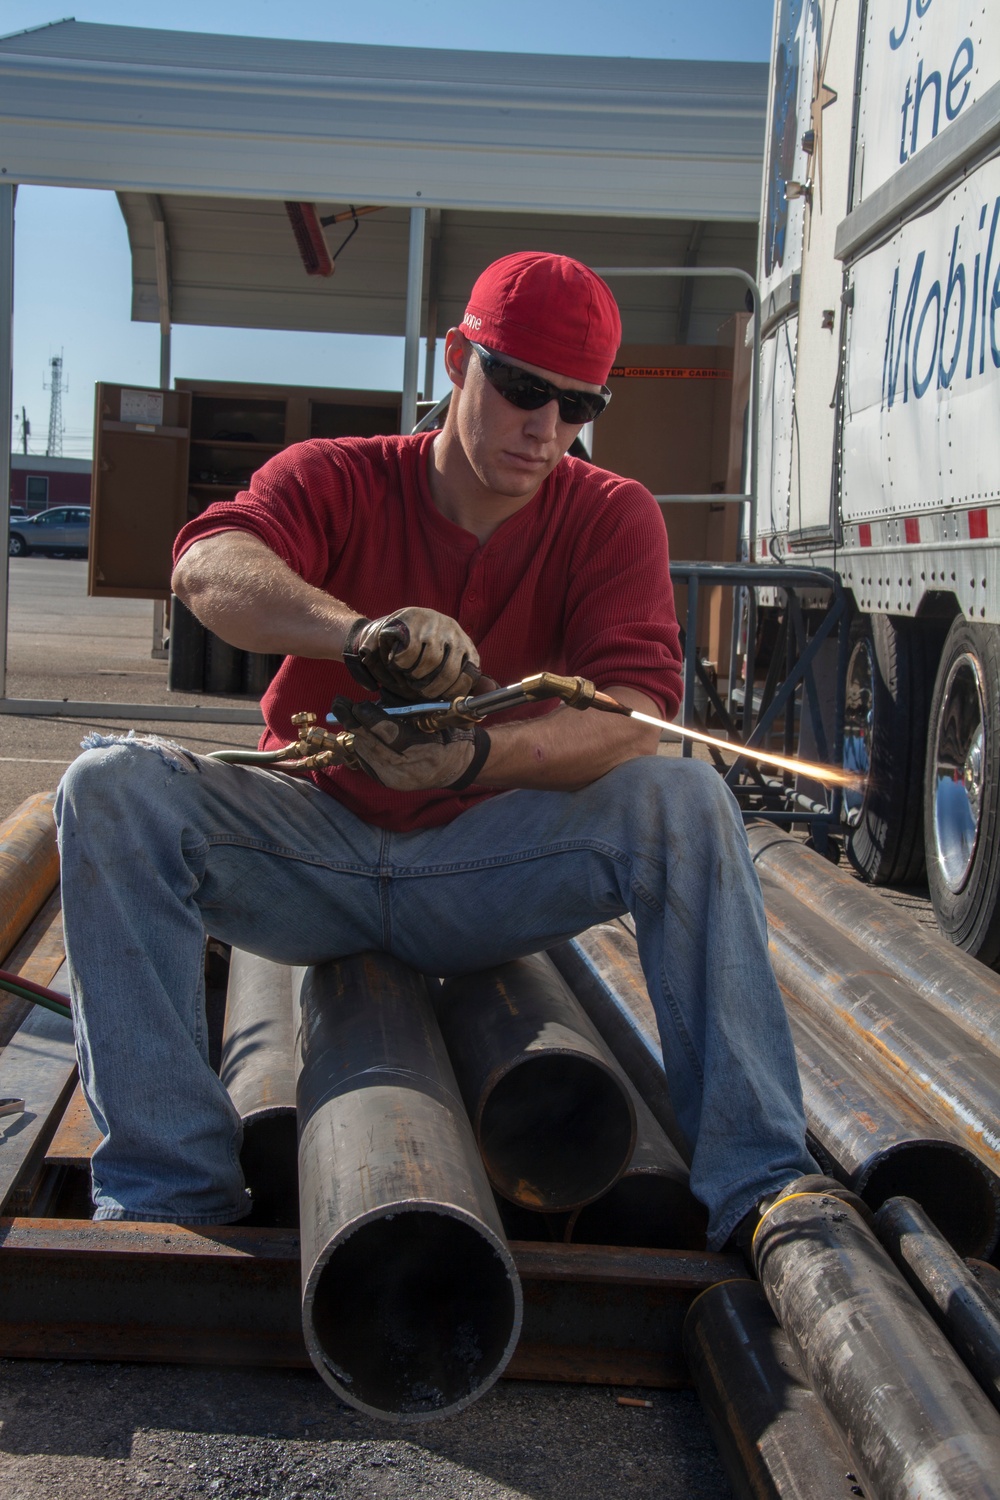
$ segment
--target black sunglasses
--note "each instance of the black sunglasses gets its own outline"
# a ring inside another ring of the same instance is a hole
[[[485,377],[497,392],[519,409],[529,411],[538,410],[553,400],[557,401],[560,420],[569,425],[581,426],[596,419],[605,409],[613,394],[605,385],[600,393],[561,389],[539,376],[509,363],[479,344],[468,340],[476,352]]]

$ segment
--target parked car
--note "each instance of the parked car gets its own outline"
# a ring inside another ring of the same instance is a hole
[[[9,533],[9,554],[16,557],[25,556],[32,552],[86,556],[89,546],[91,507],[77,506],[59,506],[42,511],[28,518],[15,520],[12,515]]]
[[[11,522],[24,520],[28,519],[28,512],[22,506],[16,505],[11,505],[9,511],[9,518]]]

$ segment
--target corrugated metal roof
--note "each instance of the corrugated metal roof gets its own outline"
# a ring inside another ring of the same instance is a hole
[[[170,248],[173,323],[400,335],[404,332],[409,211],[391,208],[364,218],[330,280],[306,275],[282,204],[166,195],[160,197]],[[527,248],[569,254],[590,264],[682,265],[695,226],[687,222],[552,215],[518,215],[444,211],[428,237],[424,310],[437,301],[435,328],[440,332],[459,322],[473,281],[481,268],[500,255]],[[675,342],[681,286],[677,281],[620,280],[614,288],[621,304],[626,341]],[[120,194],[132,252],[134,320],[157,322],[158,311],[152,210],[147,194]],[[698,251],[699,265],[736,265],[753,272],[756,248],[756,225],[715,223],[704,228]],[[687,342],[712,342],[719,322],[742,303],[743,289],[722,280],[695,284]],[[351,226],[340,223],[327,231],[332,250]],[[322,203],[323,215],[344,208],[344,204]]]
[[[444,51],[216,36],[66,22],[0,40],[0,165],[9,181],[236,198],[364,201],[389,205],[701,220],[757,221],[768,71],[764,65]]]

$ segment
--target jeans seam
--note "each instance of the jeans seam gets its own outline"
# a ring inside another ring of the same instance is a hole
[[[263,840],[244,839],[227,834],[223,835],[209,835],[203,844],[188,847],[182,846],[182,852],[187,856],[214,848],[231,847],[247,849],[303,863],[339,874],[351,874],[372,875],[371,862],[347,863],[332,862],[286,846],[275,845]]]
[[[382,930],[383,949],[391,952],[392,930],[391,891],[393,876],[391,857],[391,832],[385,828],[382,832],[379,849],[378,884],[380,918]]]
[[[401,865],[389,870],[393,878],[402,879],[474,872],[519,865],[531,861],[545,858],[553,854],[586,851],[607,857],[619,864],[629,865],[628,856],[614,846],[590,839],[582,840],[565,840],[541,846],[513,851],[509,854],[478,858],[474,860],[452,861],[442,864]]]
[[[664,1000],[669,1009],[676,1029],[700,1086],[704,1084],[704,1072],[699,1061],[695,1047],[667,977],[665,965],[661,959],[659,974]]]

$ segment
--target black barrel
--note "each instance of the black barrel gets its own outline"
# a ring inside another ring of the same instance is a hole
[[[1000,1317],[990,1295],[919,1204],[907,1198],[896,1198],[884,1203],[875,1217],[876,1232],[918,1297],[969,1367],[995,1407],[1000,1408]]]
[[[192,693],[202,693],[204,686],[206,629],[200,622],[176,596],[171,596],[167,679],[169,691]]]
[[[803,1370],[853,1457],[852,1467],[869,1500],[978,1500],[1000,1494],[1000,1419],[968,1370],[917,1299],[860,1215],[836,1197],[801,1193],[779,1200],[761,1219],[753,1243],[754,1263],[773,1311],[801,1361]]]
[[[213,632],[205,631],[204,674],[204,691],[209,694],[233,696],[241,693],[243,689],[243,651],[226,642]]]
[[[683,1334],[685,1356],[737,1500],[855,1500],[860,1491],[846,1451],[805,1376],[788,1339],[773,1316],[764,1293],[757,1281],[736,1279],[714,1285],[694,1300],[686,1317]]]
[[[234,948],[231,953],[220,1076],[244,1124],[241,1165],[254,1202],[255,1223],[292,1228],[298,1221],[296,1091],[293,1052],[293,1003],[303,973]]]
[[[462,1409],[494,1384],[512,1354],[520,1331],[522,1303],[519,1280],[422,977],[385,954],[367,954],[310,968],[302,982],[298,1053],[299,1172],[304,1335],[317,1371],[345,1402],[375,1416],[401,1422],[444,1416]]]
[[[635,1144],[635,1110],[622,1072],[551,961],[543,953],[443,982],[436,1004],[439,1020],[491,1182],[500,1194],[521,1206],[548,1213],[572,1210],[604,1194],[624,1172]]]

